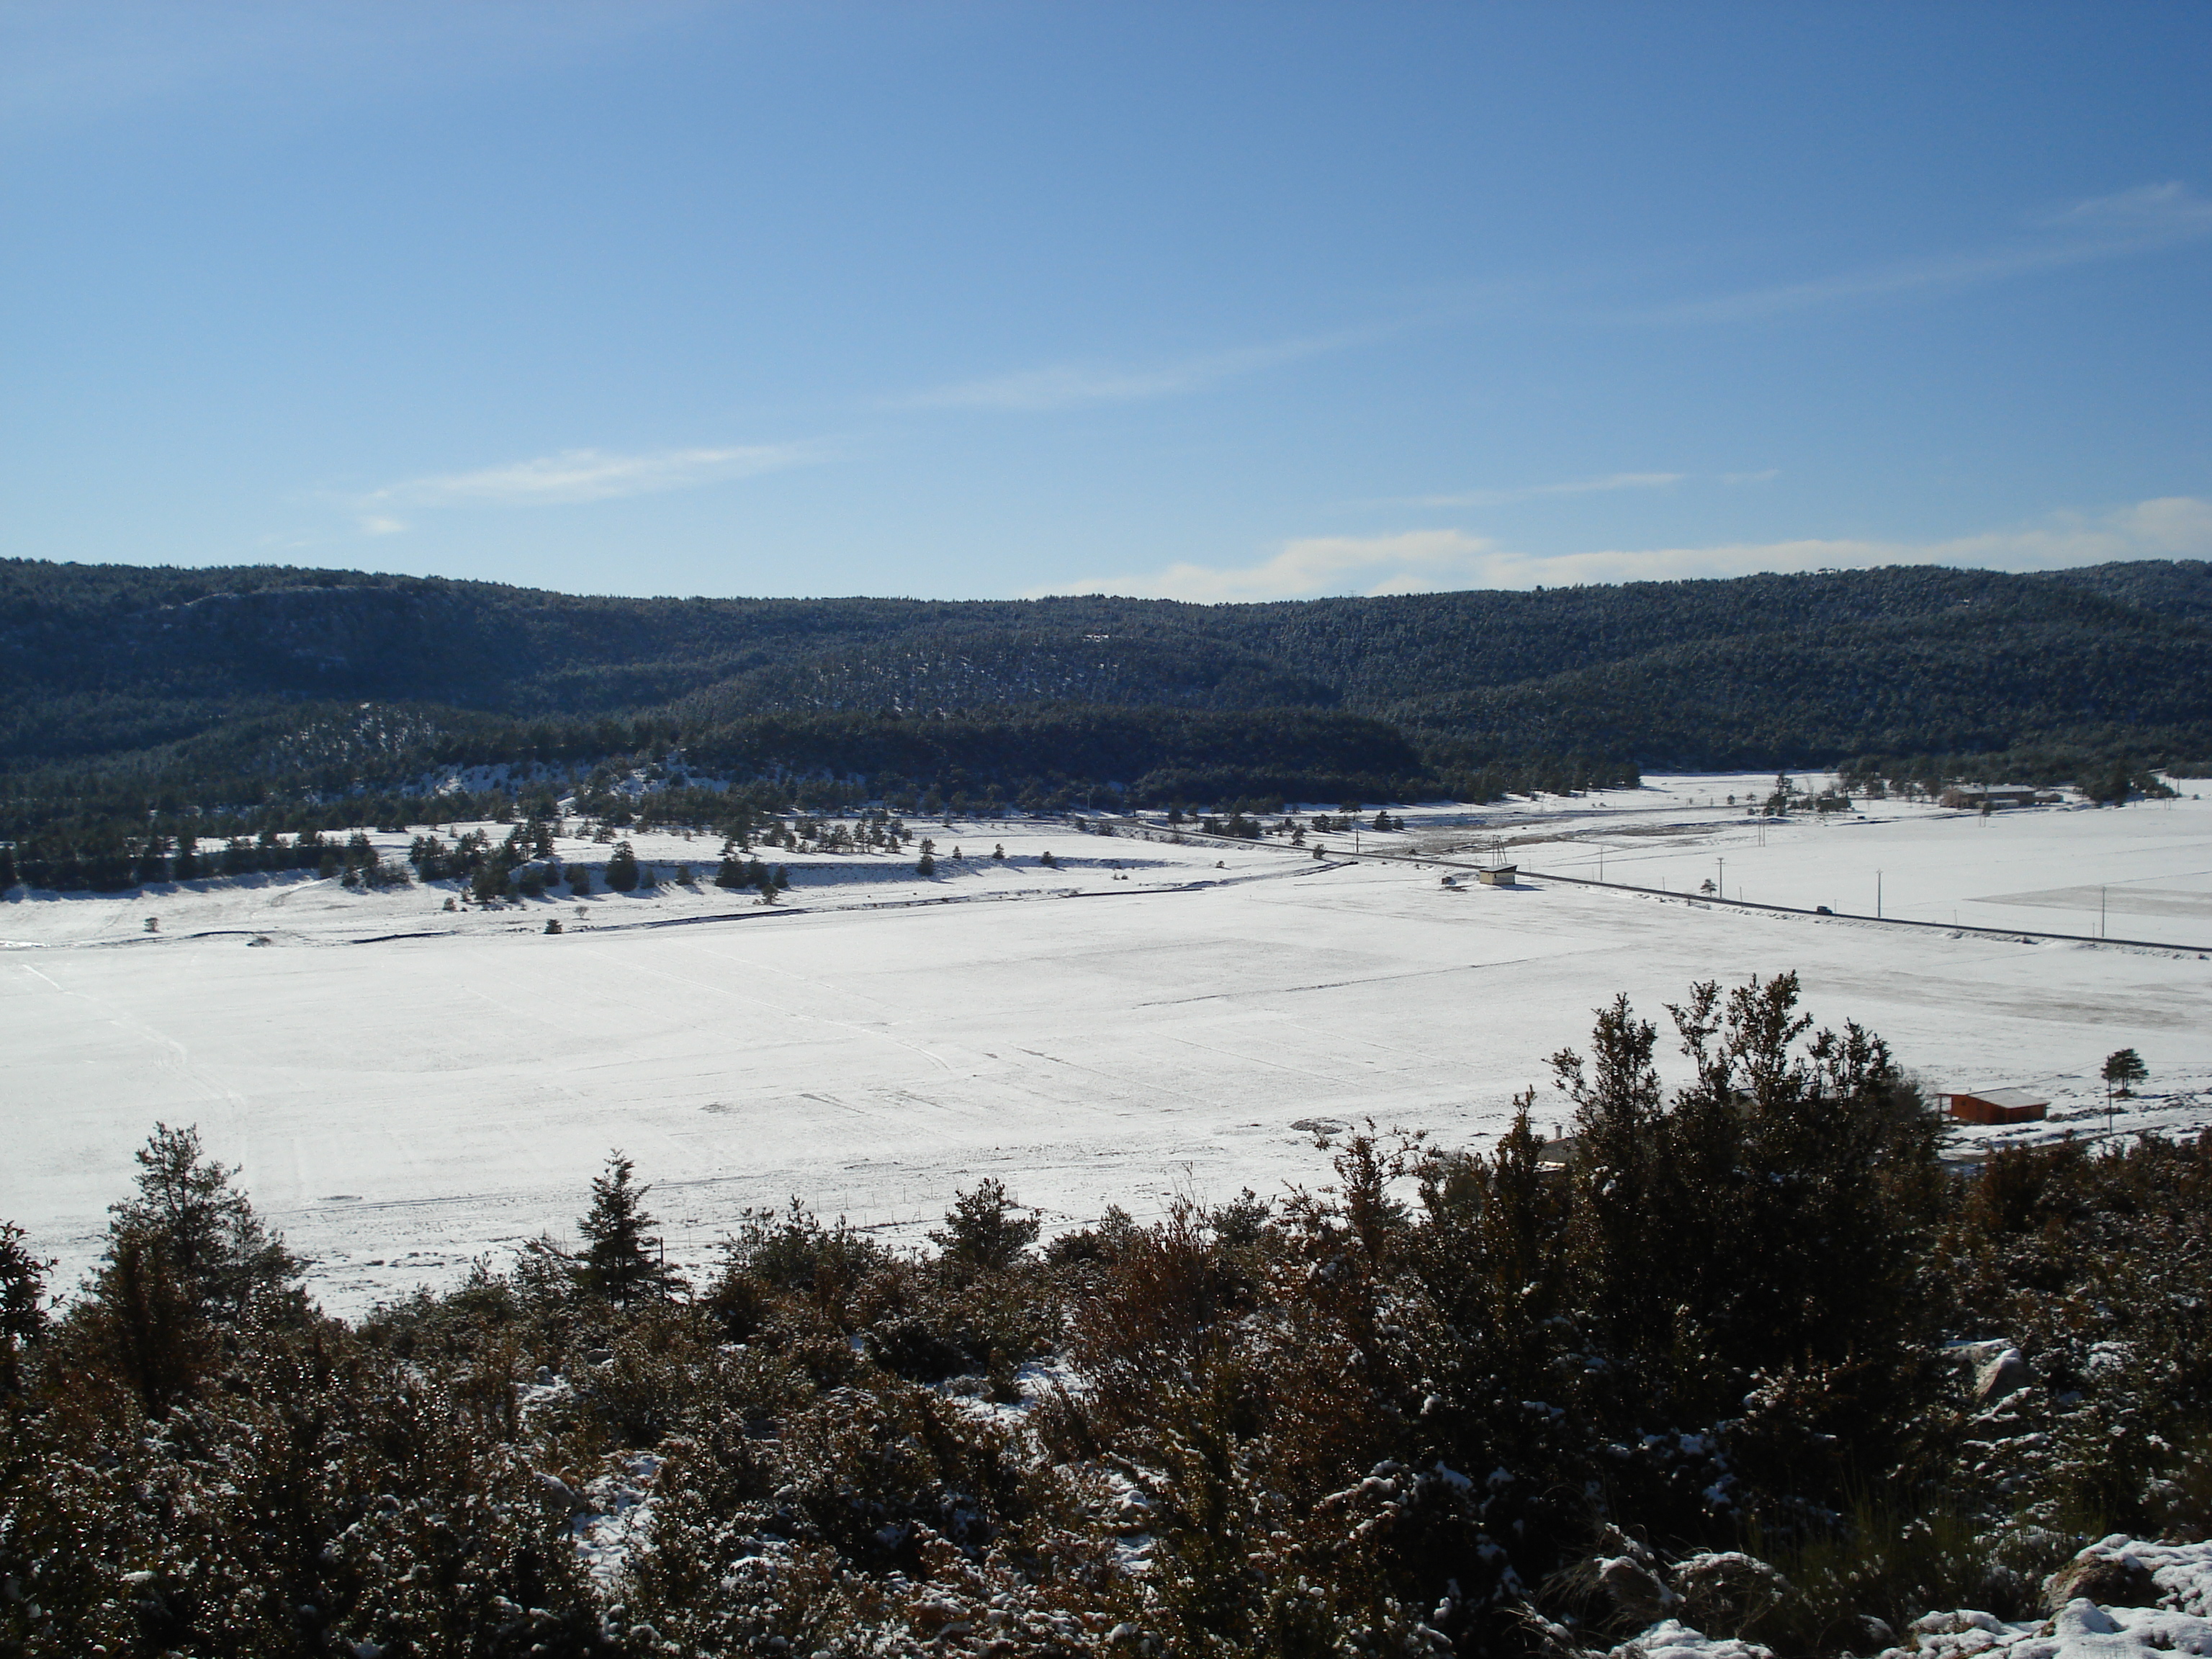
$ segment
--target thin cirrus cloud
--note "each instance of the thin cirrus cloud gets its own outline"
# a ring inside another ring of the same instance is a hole
[[[232,101],[357,99],[459,79],[513,75],[605,54],[610,44],[681,19],[689,0],[646,0],[618,8],[568,0],[493,0],[471,7],[358,7],[319,4],[207,6],[126,1],[98,9],[68,5],[18,6],[0,10],[0,126],[82,122],[211,94]]]
[[[2145,254],[2212,237],[2212,204],[2180,182],[2167,180],[2075,202],[2027,217],[2022,235],[1996,246],[1874,265],[1821,277],[1621,313],[1616,320],[1683,323],[1752,319],[1853,301],[1981,285],[2039,270]],[[1444,325],[1469,314],[1474,298],[1464,295],[1453,305],[1424,314],[1332,332],[1141,365],[1066,362],[939,386],[880,400],[884,407],[1043,411],[1190,394],[1237,378],[1378,341],[1408,330]],[[1673,476],[1637,474],[1580,483],[1427,499],[1430,505],[1492,505],[1535,495],[1677,483]],[[1528,292],[1501,286],[1486,294],[1491,304],[1528,300]]]
[[[1395,325],[1378,325],[1195,356],[1151,365],[1133,367],[1097,363],[1061,363],[947,385],[884,400],[886,407],[1046,411],[1094,404],[1134,402],[1192,393],[1231,380],[1371,342],[1395,331]]]
[[[2030,218],[2027,235],[1996,246],[1902,261],[1668,307],[1646,314],[1653,319],[1690,322],[1748,319],[1837,304],[1929,290],[1954,289],[1991,283],[2039,270],[2148,253],[2212,237],[2212,204],[2175,180],[2083,200]]]
[[[1768,543],[1533,556],[1457,529],[1424,529],[1371,536],[1306,538],[1286,542],[1269,557],[1246,567],[1210,567],[1182,562],[1150,574],[1088,579],[1039,591],[1171,599],[1200,603],[1257,602],[1346,593],[1374,595],[1724,577],[1750,574],[1919,564],[2032,571],[2131,559],[2212,556],[2212,501],[2185,496],[2148,500],[2098,515],[2057,514],[2045,522],[1944,539],[1917,542],[1811,538]]]
[[[812,443],[682,448],[638,455],[580,448],[465,472],[422,477],[388,485],[358,499],[358,505],[370,513],[362,524],[374,534],[406,526],[380,511],[387,507],[519,507],[581,503],[704,486],[819,462],[828,458],[824,447]]]

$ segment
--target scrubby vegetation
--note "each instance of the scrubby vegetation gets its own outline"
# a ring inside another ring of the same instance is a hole
[[[1669,1012],[1690,1080],[1662,1087],[1660,1034],[1623,1001],[1601,1011],[1587,1050],[1554,1056],[1555,1106],[1531,1093],[1494,1147],[1453,1149],[1370,1127],[1326,1148],[1326,1185],[1100,1223],[1050,1240],[995,1182],[960,1194],[926,1252],[897,1251],[801,1205],[743,1216],[712,1273],[689,1285],[659,1265],[649,1192],[618,1153],[592,1186],[576,1243],[551,1239],[351,1325],[320,1315],[297,1290],[301,1269],[189,1130],[157,1129],[92,1280],[55,1310],[30,1241],[0,1229],[0,1654],[230,1655],[1551,1654],[1605,1649],[1665,1613],[1793,1656],[1872,1651],[1930,1607],[2021,1611],[2081,1541],[2123,1528],[2200,1535],[2211,1522],[2212,1143],[2013,1151],[1964,1176],[1942,1164],[1940,1124],[1873,1035],[1812,1029],[1789,976],[1728,990],[1701,984]]]

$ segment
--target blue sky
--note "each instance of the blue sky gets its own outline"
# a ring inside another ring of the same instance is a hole
[[[2212,553],[2212,7],[2185,5],[890,3],[111,4],[15,0],[0,11],[0,553],[94,562],[299,564],[466,576],[595,593],[995,596],[1097,591],[1211,600],[1626,580],[1925,561],[2021,569]]]

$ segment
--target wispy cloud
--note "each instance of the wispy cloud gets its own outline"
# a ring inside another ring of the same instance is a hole
[[[1050,410],[1090,404],[1138,401],[1190,393],[1232,379],[1365,343],[1395,331],[1399,325],[1366,327],[1136,366],[1077,362],[1050,365],[926,390],[885,400],[888,406],[902,408],[968,408],[1024,411]]]
[[[179,5],[173,0],[118,0],[99,9],[68,4],[0,6],[0,126],[94,119],[150,106],[221,98],[225,108],[369,101],[398,90],[506,78],[541,67],[605,58],[611,45],[683,18],[695,0],[638,0],[617,8],[577,0],[489,0],[474,6],[392,5],[365,7],[301,0],[283,4]]]
[[[1672,472],[1623,472],[1579,481],[1399,498],[1393,498],[1394,504],[1422,507],[1492,507],[1548,497],[1571,496],[1629,489],[1664,488],[1683,482],[1688,475]]]
[[[2191,496],[2149,500],[2100,515],[2057,514],[2040,523],[1947,539],[1919,542],[1808,538],[1768,543],[1531,555],[1455,529],[1427,529],[1371,536],[1300,538],[1254,565],[1218,568],[1182,562],[1150,574],[1086,579],[1037,592],[1096,592],[1211,603],[1295,599],[1342,593],[1380,594],[1671,580],[1913,563],[2028,571],[2062,568],[2118,560],[2212,556],[2212,502]]]
[[[360,521],[360,527],[363,533],[373,536],[382,536],[403,533],[411,528],[407,523],[398,519],[386,515],[369,514],[362,517]]]
[[[2029,218],[2027,234],[1996,246],[1888,263],[1798,283],[1788,283],[1664,307],[1654,315],[1667,321],[1720,321],[1753,319],[1819,307],[1925,290],[1954,289],[1995,282],[2033,271],[2142,254],[2212,236],[2212,203],[2196,196],[2181,182],[2166,182],[2077,202]]]
[[[2212,234],[2212,203],[2194,197],[2181,181],[2170,181],[2160,184],[2141,185],[2108,196],[2087,198],[2037,216],[2034,222],[2047,229],[2100,238],[2112,245],[2141,246],[2160,245]]]
[[[592,449],[576,449],[475,471],[419,477],[388,485],[359,499],[361,507],[534,506],[586,502],[702,486],[818,462],[828,458],[824,447],[812,442],[683,449],[642,454],[618,454]]]
[[[1180,562],[1152,575],[1088,579],[1042,592],[1091,592],[1212,603],[1268,600],[1351,592],[1401,591],[1391,585],[1419,574],[1437,578],[1426,585],[1437,590],[1474,585],[1458,579],[1462,574],[1498,555],[1498,544],[1452,529],[1413,531],[1370,537],[1306,538],[1286,542],[1273,556],[1253,566],[1224,568]]]

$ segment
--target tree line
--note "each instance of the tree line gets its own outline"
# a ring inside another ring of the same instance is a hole
[[[1053,708],[1340,710],[1506,747],[1500,758],[1580,751],[1654,764],[1800,765],[1872,749],[1989,748],[2115,723],[2209,751],[2201,644],[2212,614],[2212,577],[2203,562],[2153,562],[2034,576],[1917,568],[1504,592],[1482,592],[1215,606],[1092,597],[997,602],[592,599],[466,582],[267,568],[185,571],[0,562],[0,756],[45,760],[155,749],[240,718],[278,719],[301,703],[423,701],[513,720],[663,717],[693,732],[773,714],[945,717],[965,712]]]
[[[872,811],[925,816],[1259,805],[1270,811],[1296,800],[1497,799],[1507,793],[1634,786],[1634,765],[1577,757],[1470,765],[1465,747],[1425,743],[1367,717],[1304,709],[1216,713],[1159,708],[1012,710],[929,720],[854,714],[763,717],[690,733],[674,724],[581,722],[572,743],[559,721],[538,719],[506,732],[490,717],[471,716],[448,734],[420,707],[387,712],[370,705],[293,726],[298,754],[289,756],[250,721],[139,764],[52,766],[0,776],[0,890],[19,880],[54,890],[122,890],[158,881],[323,866],[331,856],[320,838],[365,823],[382,830],[550,816],[556,799],[613,830],[667,825],[707,826],[742,842],[780,817]],[[503,769],[508,781],[486,787],[460,787],[463,766]],[[639,747],[608,751],[595,745],[611,737]]]
[[[113,888],[147,831],[229,840],[349,800],[358,822],[434,822],[412,799],[458,772],[501,766],[542,779],[682,757],[721,789],[787,794],[802,808],[841,800],[1048,811],[1283,800],[1464,799],[1617,785],[1647,769],[1747,769],[2020,757],[2075,781],[2212,763],[2212,566],[2163,561],[2031,576],[1920,568],[1596,587],[1212,606],[1093,597],[1012,601],[594,599],[483,584],[268,568],[186,572],[0,561],[0,837],[66,882]]]

